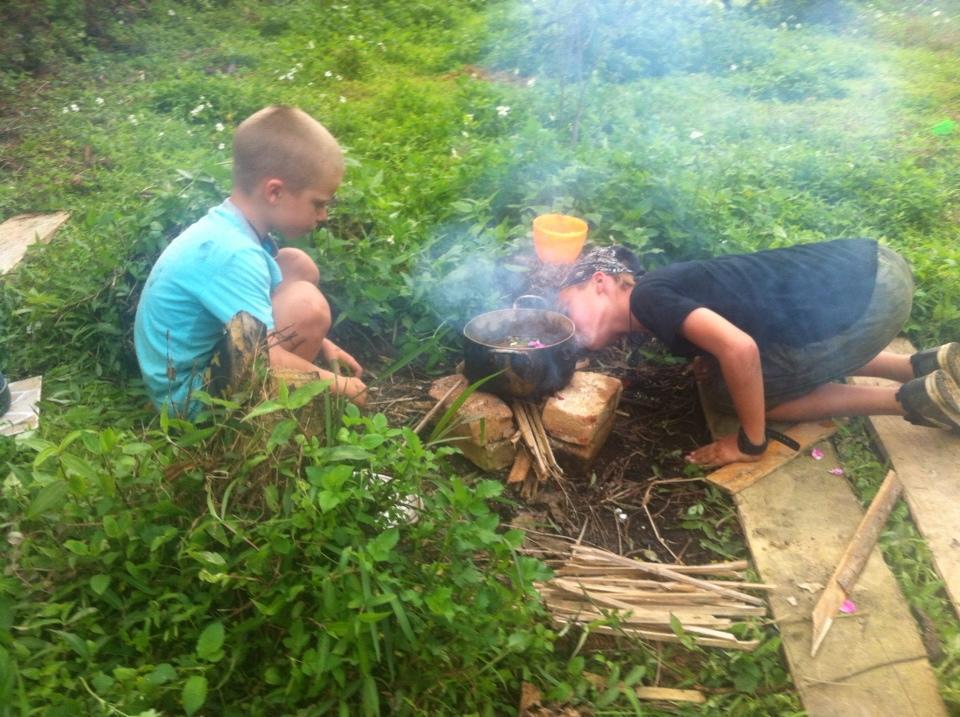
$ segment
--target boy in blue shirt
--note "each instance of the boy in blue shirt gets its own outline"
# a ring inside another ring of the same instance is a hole
[[[227,322],[243,310],[267,326],[270,366],[315,373],[319,379],[331,380],[331,391],[362,406],[366,396],[360,363],[326,337],[332,322],[329,305],[318,287],[319,271],[307,253],[293,248],[277,249],[268,236],[272,232],[289,240],[307,234],[328,218],[328,208],[342,179],[345,163],[338,143],[322,125],[300,109],[272,105],[252,115],[237,128],[233,144],[233,189],[230,197],[178,236],[162,253],[148,277],[137,309],[134,335],[137,358],[151,398],[158,408],[165,405],[183,416],[195,413],[197,406],[190,395],[206,386],[205,373]],[[344,378],[314,364],[317,358],[347,367],[353,375]]]

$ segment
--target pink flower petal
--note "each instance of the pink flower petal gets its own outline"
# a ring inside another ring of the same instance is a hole
[[[837,467],[829,470],[828,472],[833,475],[838,476],[843,476],[844,474],[844,469],[839,467]]]
[[[846,599],[839,608],[841,613],[848,614],[852,614],[857,611],[857,607],[855,603],[850,599]]]
[[[823,451],[818,448],[813,448],[810,452],[810,456],[815,460],[819,460],[823,459],[824,455]]]

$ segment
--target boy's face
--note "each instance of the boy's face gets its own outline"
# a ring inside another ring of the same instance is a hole
[[[298,192],[292,191],[279,179],[269,180],[267,184],[268,199],[271,205],[270,230],[278,233],[286,239],[294,239],[305,235],[315,230],[319,224],[327,221],[329,204],[333,201],[335,193],[341,182],[343,173],[342,167],[324,173],[315,185],[309,186]]]
[[[571,286],[561,291],[558,296],[558,304],[575,324],[577,341],[580,346],[592,350],[597,350],[613,343],[618,337],[618,333],[612,326],[610,321],[614,307],[610,287],[603,281],[590,280],[584,284]]]

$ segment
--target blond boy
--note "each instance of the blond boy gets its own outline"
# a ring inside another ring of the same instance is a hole
[[[333,391],[362,406],[367,388],[359,378],[364,370],[357,361],[326,337],[332,322],[329,305],[318,287],[319,271],[307,253],[293,248],[277,249],[269,237],[272,232],[288,240],[307,234],[328,218],[328,210],[345,170],[342,151],[328,130],[306,113],[291,107],[269,106],[254,114],[238,126],[234,138],[233,190],[229,198],[179,235],[162,253],[148,277],[136,313],[135,346],[140,368],[151,398],[158,407],[166,404],[179,414],[194,414],[199,406],[190,397],[205,386],[204,375],[227,322],[241,310],[253,315],[268,328],[270,365],[317,373],[318,378],[330,380]],[[347,367],[354,376],[342,378],[313,364],[317,358]]]

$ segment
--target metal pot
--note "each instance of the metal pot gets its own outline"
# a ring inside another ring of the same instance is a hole
[[[544,309],[518,308],[517,302],[532,298],[547,303],[540,297],[527,295],[519,297],[513,308],[488,312],[472,318],[463,329],[465,340],[465,376],[472,382],[501,371],[503,372],[485,384],[482,389],[506,398],[537,398],[565,387],[572,377],[576,361],[575,326],[569,318],[557,312]],[[515,345],[505,345],[512,336],[527,339],[537,339],[538,343],[530,346],[524,340]]]

